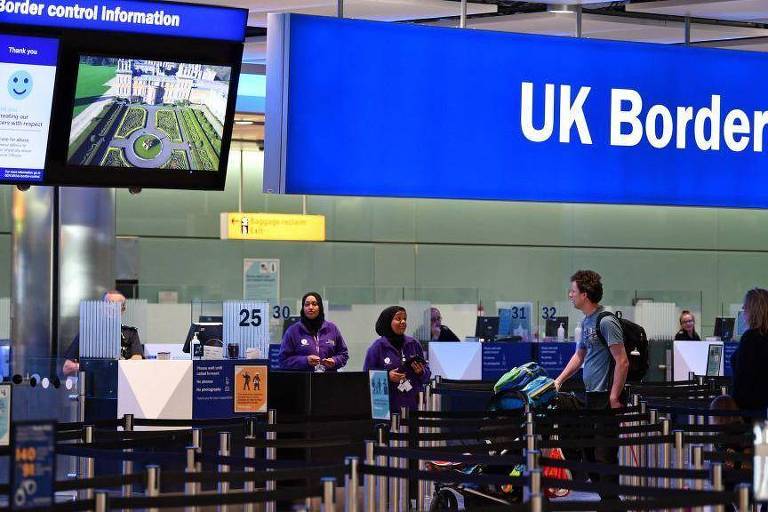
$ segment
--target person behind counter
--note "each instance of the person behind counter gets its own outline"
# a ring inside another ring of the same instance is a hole
[[[733,370],[733,377],[732,396],[741,410],[759,410],[763,412],[768,408],[768,381],[763,373],[768,365],[768,290],[755,288],[748,291],[745,297],[743,308],[746,322],[749,328],[741,337],[737,350],[731,355],[731,362]]]
[[[431,307],[431,341],[460,341],[457,335],[452,330],[442,323],[442,315],[438,308]]]
[[[141,343],[137,329],[134,327],[121,325],[121,359],[143,359],[143,347]],[[65,376],[76,374],[79,370],[79,333],[74,339],[70,346],[64,354],[65,361],[61,370]],[[103,298],[104,302],[117,303],[121,304],[121,314],[125,312],[126,308],[126,297],[116,290],[110,290],[104,294]]]
[[[695,330],[695,319],[694,314],[687,310],[683,310],[680,315],[679,319],[680,329],[675,336],[675,341],[701,341],[701,337]]]
[[[384,370],[388,372],[390,404],[390,412],[399,412],[402,406],[415,411],[418,407],[418,395],[430,378],[431,372],[428,364],[424,359],[423,349],[417,340],[405,334],[407,326],[407,313],[405,309],[399,306],[391,306],[382,311],[376,323],[375,330],[381,337],[375,340],[367,352],[363,367],[363,371],[376,370]]]
[[[323,302],[321,296],[315,292],[309,292],[302,297],[301,321],[294,324],[287,329],[283,337],[279,353],[280,369],[285,370],[316,371],[336,371],[346,365],[348,360],[348,349],[340,331],[334,323],[325,320]]]

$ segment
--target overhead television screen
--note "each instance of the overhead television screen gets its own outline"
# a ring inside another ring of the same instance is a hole
[[[161,172],[220,173],[231,82],[233,68],[228,66],[110,56],[80,55],[76,81],[67,155],[67,166],[123,168],[136,168],[137,173],[144,169],[152,169]]]
[[[0,183],[43,182],[58,54],[58,41],[54,39],[5,34],[0,34]]]

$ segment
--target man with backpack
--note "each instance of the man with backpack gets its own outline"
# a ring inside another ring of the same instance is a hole
[[[586,315],[581,323],[582,331],[581,339],[577,340],[576,351],[562,372],[554,381],[557,389],[583,366],[583,377],[586,393],[586,406],[590,409],[614,409],[622,407],[622,395],[629,368],[629,362],[624,343],[622,324],[618,318],[604,309],[600,304],[603,294],[603,288],[600,274],[590,270],[579,270],[572,276],[568,296],[574,307]],[[618,464],[618,447],[585,448],[586,456],[590,461],[611,464]],[[602,481],[611,484],[617,484],[618,480],[615,475],[605,475]],[[601,493],[602,499],[616,499],[615,493]],[[601,480],[599,474],[589,474],[595,484]]]

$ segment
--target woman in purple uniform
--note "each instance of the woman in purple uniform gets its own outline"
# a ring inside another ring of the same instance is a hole
[[[367,352],[364,364],[363,370],[386,370],[388,374],[390,402],[390,411],[399,412],[402,406],[415,411],[418,407],[418,394],[429,380],[431,374],[428,364],[424,359],[422,347],[418,341],[411,337],[405,335],[407,324],[407,314],[404,308],[397,306],[391,306],[382,311],[376,323],[376,331],[381,337],[375,340]]]
[[[321,296],[315,292],[309,292],[302,298],[301,321],[294,324],[287,329],[283,337],[279,352],[280,370],[314,371],[336,371],[346,365],[348,358],[348,351],[345,341],[336,325],[324,319],[324,310]]]

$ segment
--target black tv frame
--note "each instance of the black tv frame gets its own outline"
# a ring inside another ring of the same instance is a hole
[[[69,30],[45,27],[31,27],[0,23],[0,32],[4,33],[55,38],[59,40],[59,52],[54,93],[49,130],[49,138],[43,183],[35,183],[31,185],[67,186],[209,190],[224,190],[234,122],[236,98],[244,46],[242,42],[236,42],[130,33],[83,30]],[[81,55],[145,59],[231,67],[231,72],[226,111],[224,119],[218,171],[152,169],[133,167],[77,166],[68,164],[67,160],[77,75]]]

